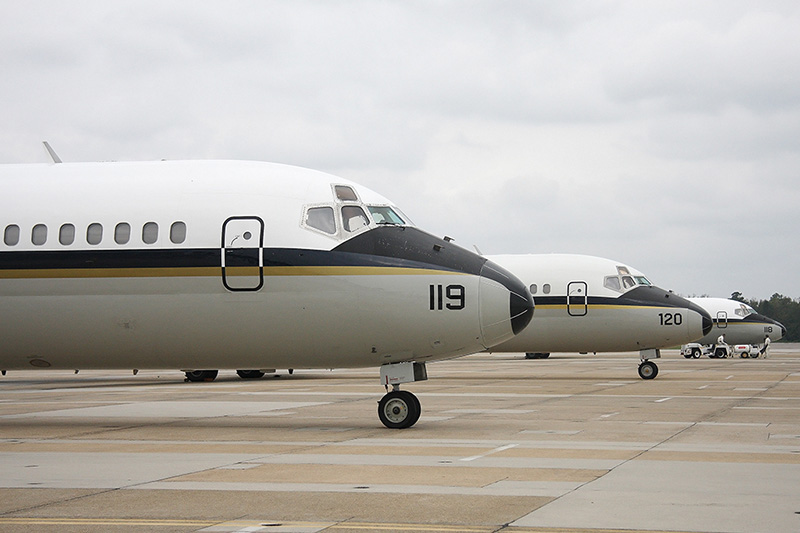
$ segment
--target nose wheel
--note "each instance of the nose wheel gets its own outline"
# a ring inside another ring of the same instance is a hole
[[[398,429],[402,429],[410,427],[418,421],[421,413],[421,406],[419,401],[415,395],[408,391],[394,390],[384,395],[379,402],[378,407],[378,414],[381,421],[387,428]]]
[[[640,364],[638,368],[638,373],[641,378],[647,380],[654,379],[658,374],[658,366],[650,359],[656,359],[661,357],[660,350],[658,349],[645,349],[640,351]]]
[[[652,361],[646,360],[641,363],[638,368],[638,373],[641,378],[646,380],[653,379],[657,376],[658,372],[658,368],[656,364]]]

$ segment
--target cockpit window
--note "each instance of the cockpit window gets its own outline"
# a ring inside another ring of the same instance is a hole
[[[343,226],[346,231],[350,232],[354,232],[369,225],[369,220],[361,207],[357,206],[344,206],[341,210]]]
[[[335,185],[334,188],[337,200],[344,201],[358,201],[358,198],[353,188],[349,186],[341,185]]]
[[[305,222],[307,226],[314,228],[328,234],[332,235],[336,233],[336,226],[335,222],[334,211],[332,207],[314,207],[308,209],[306,213],[306,218]]]
[[[394,224],[401,225],[405,223],[399,214],[395,210],[388,206],[380,206],[370,205],[368,208],[373,219],[378,224]]]
[[[630,275],[630,273],[627,267],[623,266],[617,266],[617,270],[619,275],[624,276]]]
[[[619,276],[606,276],[604,282],[605,287],[618,292],[621,292],[621,285]]]
[[[624,292],[636,286],[651,286],[650,280],[643,276],[619,275],[615,276],[606,276],[604,279],[604,287],[617,292]],[[629,271],[623,267],[618,267],[618,271],[623,270],[626,272]]]
[[[743,318],[755,312],[753,309],[748,306],[744,304],[740,304],[739,308],[735,309],[734,313],[738,316],[742,317]]]

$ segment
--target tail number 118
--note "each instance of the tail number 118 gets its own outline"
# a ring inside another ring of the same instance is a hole
[[[429,285],[429,305],[430,310],[441,310],[445,309],[452,310],[460,310],[465,308],[465,287],[461,285]]]

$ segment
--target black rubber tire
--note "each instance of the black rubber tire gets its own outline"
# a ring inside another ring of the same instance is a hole
[[[258,370],[237,370],[237,374],[240,378],[245,379],[260,379],[264,377],[265,373]]]
[[[411,393],[407,391],[392,391],[383,396],[378,405],[378,414],[381,421],[387,428],[394,429],[404,429],[410,427],[417,422],[421,413],[421,407],[417,398]]]
[[[185,372],[186,380],[192,382],[203,382],[205,381],[210,382],[215,380],[218,374],[218,370],[195,370],[193,371]]]
[[[525,356],[526,359],[544,359],[549,358],[550,354],[551,353],[531,352],[527,352]]]
[[[658,374],[658,368],[656,364],[649,360],[642,362],[639,366],[638,370],[639,376],[643,379],[647,380],[654,379]]]

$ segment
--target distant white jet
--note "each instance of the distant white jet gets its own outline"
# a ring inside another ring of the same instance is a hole
[[[524,254],[520,255],[488,255],[489,260],[506,268],[528,285],[536,303],[535,318],[521,334],[491,348],[490,352],[526,352],[530,358],[545,357],[551,352],[601,352],[640,351],[639,375],[644,379],[652,379],[658,374],[658,366],[649,359],[660,357],[659,349],[675,346],[700,338],[712,329],[711,316],[697,304],[653,285],[641,272],[620,262],[594,256],[563,254]]]

